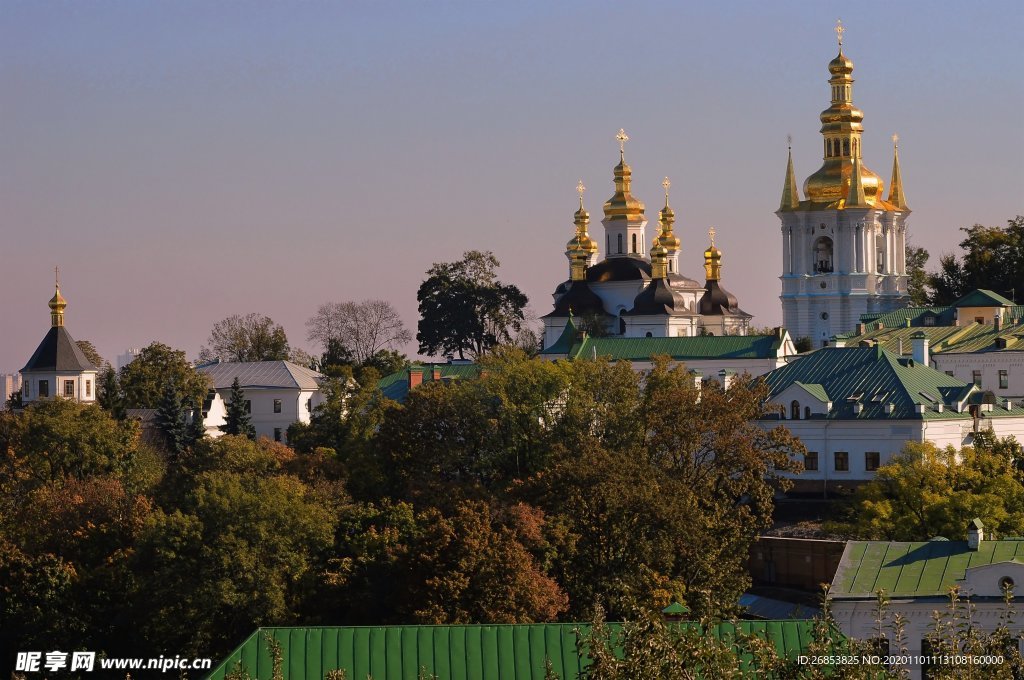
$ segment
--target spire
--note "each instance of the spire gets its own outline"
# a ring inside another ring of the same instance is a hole
[[[574,216],[574,223],[576,227],[576,232],[574,236],[567,244],[566,255],[570,262],[570,278],[574,281],[584,280],[586,276],[586,268],[590,260],[598,251],[597,243],[589,236],[587,229],[590,219],[589,215],[583,205],[583,195],[586,189],[581,179],[577,185],[577,191],[579,195],[579,207]]]
[[[870,207],[865,196],[861,165],[859,156],[854,156],[849,188],[844,208],[866,208]]]
[[[644,217],[645,205],[631,195],[631,169],[624,159],[624,143],[630,139],[621,128],[615,137],[620,143],[620,163],[614,167],[614,177],[615,193],[604,205],[605,220],[643,221]]]
[[[715,245],[714,241],[716,232],[713,226],[708,231],[710,242],[709,248],[704,252],[705,262],[706,277],[708,281],[718,281],[721,277],[721,263],[722,253]]]
[[[680,247],[680,240],[674,235],[673,228],[675,220],[674,212],[669,203],[669,190],[671,183],[668,177],[665,177],[662,183],[665,193],[665,206],[659,213],[660,234],[655,237],[653,244],[651,253],[653,262],[654,251],[653,247],[659,245],[666,251],[666,255],[670,255]]]
[[[893,167],[888,202],[898,209],[905,211],[909,210],[903,190],[901,178],[898,154],[898,134],[892,135],[893,147]]]
[[[51,326],[56,327],[64,326],[64,313],[67,303],[60,292],[59,279],[59,267],[55,267],[55,293],[49,302],[49,307],[51,311]]]
[[[800,200],[792,158],[791,147],[791,137],[790,141],[786,174],[779,210],[794,210],[799,208]]]

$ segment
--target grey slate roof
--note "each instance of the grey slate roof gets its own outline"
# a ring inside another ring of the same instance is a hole
[[[261,388],[288,388],[308,390],[319,388],[319,382],[324,376],[320,373],[287,361],[265,361],[261,362],[223,362],[200,365],[196,369],[209,378],[215,389],[225,389],[230,388],[235,378],[238,378],[241,386],[246,389]]]
[[[22,371],[72,371],[77,372],[91,370],[97,370],[86,357],[64,326],[52,326],[35,351]]]

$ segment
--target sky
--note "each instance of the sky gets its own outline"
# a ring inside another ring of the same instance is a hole
[[[889,182],[892,133],[898,133],[911,239],[937,258],[956,249],[964,226],[1001,225],[1024,210],[1024,88],[1019,53],[1024,4],[1017,2],[776,2],[394,2],[120,1],[60,2],[1,0],[0,5],[0,314],[0,373],[20,370],[48,329],[54,266],[60,265],[68,328],[76,339],[92,341],[106,359],[158,339],[195,357],[215,322],[233,314],[263,313],[283,325],[293,345],[318,351],[306,338],[305,322],[324,301],[390,300],[414,335],[418,319],[416,291],[431,263],[456,260],[468,249],[491,250],[501,260],[500,277],[524,290],[537,317],[550,310],[552,290],[569,275],[564,245],[572,237],[577,180],[584,180],[593,237],[601,239],[601,205],[611,194],[619,128],[625,128],[635,195],[647,204],[648,238],[653,238],[665,175],[671,178],[682,274],[703,281],[702,254],[711,225],[723,254],[723,282],[759,327],[780,324],[781,240],[777,216],[786,162],[786,136],[791,135],[799,183],[822,164],[818,114],[830,104],[827,64],[836,54],[835,21],[844,21],[844,52],[854,61],[854,104],[864,111],[864,163]]]

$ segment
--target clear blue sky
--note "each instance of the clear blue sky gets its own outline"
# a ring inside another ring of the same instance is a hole
[[[263,312],[284,325],[293,344],[306,347],[304,322],[322,302],[382,298],[392,301],[415,334],[417,288],[431,262],[457,259],[465,249],[492,249],[502,262],[501,277],[525,290],[537,315],[548,312],[553,288],[569,273],[563,250],[572,233],[576,181],[582,177],[598,236],[601,204],[610,194],[618,128],[627,129],[635,193],[647,203],[652,236],[664,175],[671,176],[683,273],[703,280],[701,253],[712,224],[724,253],[724,282],[759,326],[780,323],[778,202],[783,181],[787,134],[791,134],[799,182],[820,165],[819,112],[828,106],[827,63],[837,53],[832,27],[839,16],[847,28],[844,49],[855,65],[854,102],[865,112],[864,163],[888,180],[891,166],[890,134],[898,131],[913,241],[937,256],[955,249],[962,225],[1001,224],[1022,211],[1024,82],[1020,67],[1021,2],[698,3],[544,2],[5,2],[0,12],[0,257],[5,285],[0,286],[0,372],[19,370],[47,329],[53,266],[60,263],[72,335],[93,341],[110,361],[125,348],[159,340],[196,354],[214,322],[233,313]]]

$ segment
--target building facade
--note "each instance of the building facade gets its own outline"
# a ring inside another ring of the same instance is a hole
[[[853,62],[844,55],[841,41],[839,55],[829,63],[831,104],[820,116],[823,141],[823,166],[805,180],[801,200],[790,151],[780,206],[776,214],[780,218],[783,261],[781,300],[784,326],[797,338],[809,338],[814,346],[824,346],[832,336],[851,330],[863,314],[890,311],[908,304],[905,254],[906,220],[910,212],[903,190],[895,135],[893,166],[888,198],[884,197],[884,181],[863,164],[861,143],[863,113],[852,104]]]

